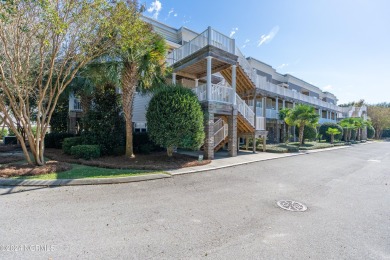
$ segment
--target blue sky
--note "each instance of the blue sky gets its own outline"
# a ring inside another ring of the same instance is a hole
[[[204,31],[209,25],[219,31],[236,39],[236,43],[246,56],[251,56],[264,62],[277,69],[282,74],[289,73],[336,95],[341,103],[363,99],[369,103],[390,102],[390,1],[386,0],[278,0],[262,1],[258,0],[236,1],[216,0],[200,1],[150,0],[145,2],[147,9],[145,15],[156,18],[162,22],[177,28],[183,26],[198,32]]]

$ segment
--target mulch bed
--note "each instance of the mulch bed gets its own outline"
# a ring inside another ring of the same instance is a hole
[[[36,166],[25,164],[9,164],[5,166],[0,167],[0,177],[4,178],[8,177],[23,176],[28,176],[46,174],[54,172],[60,172],[69,170],[73,167],[68,163],[55,161],[47,161],[45,165],[43,166]]]
[[[175,153],[171,158],[167,156],[166,152],[159,152],[148,154],[137,154],[135,158],[129,158],[125,156],[105,156],[100,158],[88,160],[76,159],[72,156],[64,154],[61,149],[45,149],[45,156],[53,160],[64,162],[73,163],[106,168],[123,169],[157,170],[166,170],[210,164],[211,160],[204,160],[199,162],[197,158],[187,155],[179,154]]]
[[[0,145],[0,153],[8,152],[21,151],[22,151],[22,149],[20,145]]]
[[[0,172],[0,178],[37,175],[66,171],[72,168],[71,162],[72,163],[105,168],[120,169],[158,170],[166,170],[182,168],[209,164],[212,161],[208,160],[198,161],[197,158],[187,155],[175,153],[172,157],[168,157],[166,152],[159,152],[148,154],[137,154],[135,158],[129,158],[125,156],[106,156],[99,158],[90,160],[76,159],[72,156],[64,154],[62,150],[58,149],[45,149],[45,156],[51,159],[43,166],[36,166],[18,163],[13,163],[24,159],[23,153],[17,153],[13,154],[12,152],[20,152],[21,150],[20,146],[14,145],[0,145]]]
[[[0,164],[6,164],[14,162],[20,161],[24,159],[23,155],[12,155],[6,154],[8,155],[0,155]]]

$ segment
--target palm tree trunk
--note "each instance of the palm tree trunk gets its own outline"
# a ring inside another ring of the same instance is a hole
[[[303,140],[304,142],[303,138],[304,130],[304,125],[300,125],[302,126],[299,126],[299,139],[300,145],[303,145]]]
[[[287,125],[287,132],[286,143],[289,143],[290,137],[290,127],[291,126]]]
[[[135,63],[125,62],[122,74],[122,87],[123,111],[125,116],[126,136],[126,156],[131,158],[135,158],[133,151],[133,138],[132,117],[132,112],[133,100],[136,89],[136,85],[138,81],[137,74],[137,67]]]

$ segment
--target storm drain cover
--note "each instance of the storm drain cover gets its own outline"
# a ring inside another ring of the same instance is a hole
[[[307,206],[306,206],[303,204],[302,203],[290,200],[281,200],[277,202],[277,204],[280,208],[291,211],[298,211],[302,212],[307,210]]]

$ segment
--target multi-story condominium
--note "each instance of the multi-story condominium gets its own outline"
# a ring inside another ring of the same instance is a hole
[[[279,118],[279,110],[285,108],[291,108],[298,104],[306,104],[314,106],[320,117],[319,123],[336,122],[339,117],[348,117],[352,109],[337,107],[337,97],[330,92],[325,92],[313,85],[289,74],[280,74],[271,66],[251,57],[245,57],[236,45],[235,40],[209,27],[203,33],[197,33],[184,27],[177,29],[150,18],[143,17],[144,20],[152,25],[154,30],[165,38],[169,49],[167,56],[167,66],[172,66],[172,83],[180,84],[193,89],[201,103],[205,116],[205,129],[206,137],[204,147],[205,158],[213,158],[215,151],[227,146],[230,156],[236,156],[240,138],[255,137],[266,137],[269,142],[280,142],[282,137],[282,122]],[[135,95],[133,111],[133,121],[135,131],[147,131],[147,126],[145,115],[150,96]],[[76,113],[80,108],[76,98],[70,97],[71,113]]]

